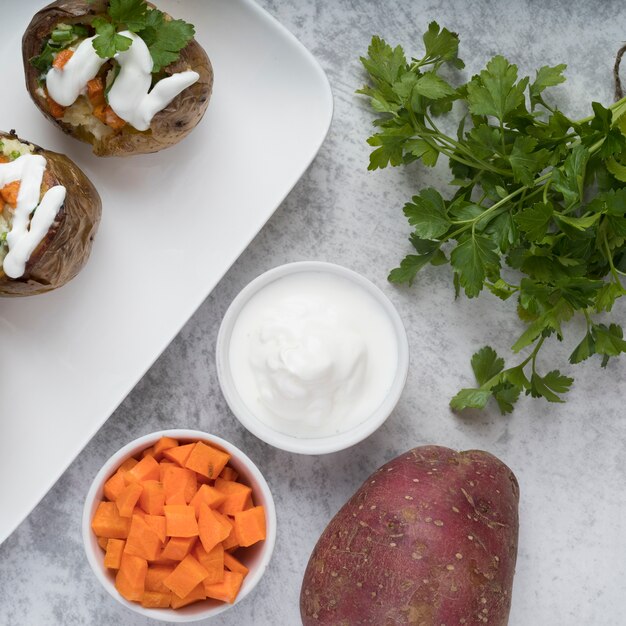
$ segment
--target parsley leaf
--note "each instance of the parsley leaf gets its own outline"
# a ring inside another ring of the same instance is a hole
[[[121,52],[129,49],[133,41],[129,38],[121,35],[115,31],[115,27],[109,22],[100,17],[93,20],[92,25],[95,29],[97,35],[92,42],[93,47],[98,55],[102,58],[112,58],[117,52]]]
[[[136,33],[140,31],[145,27],[146,21],[146,15],[148,11],[148,7],[145,0],[110,0],[108,12],[113,22],[120,26],[124,26],[129,30]]]
[[[492,273],[499,268],[500,259],[496,251],[496,246],[491,239],[482,235],[473,234],[455,248],[452,252],[450,257],[451,263],[459,277],[460,284],[464,289],[467,296],[471,298],[479,295],[488,272]]]
[[[425,239],[435,239],[445,233],[450,226],[450,222],[446,214],[446,208],[442,197],[437,191],[431,188],[428,188],[421,191],[419,195],[412,198],[412,202],[405,204],[404,209],[404,213],[410,224],[414,227],[416,235]]]
[[[504,360],[498,356],[495,350],[488,346],[486,346],[473,355],[471,362],[472,369],[479,385],[483,385],[492,378],[502,371],[504,367]]]

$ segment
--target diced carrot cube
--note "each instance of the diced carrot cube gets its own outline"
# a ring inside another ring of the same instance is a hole
[[[178,446],[167,449],[163,451],[163,456],[169,460],[172,461],[182,468],[185,467],[185,464],[192,450],[196,443],[191,443],[182,446]]]
[[[116,500],[115,503],[118,509],[119,513],[122,517],[132,517],[134,507],[137,503],[142,492],[143,487],[138,483],[130,483],[121,491]]]
[[[187,555],[167,578],[164,579],[163,584],[167,587],[180,598],[184,598],[200,583],[208,576],[207,570],[191,555]]]
[[[198,521],[198,525],[200,540],[205,550],[209,552],[219,543],[228,537],[231,528],[223,520],[223,516],[209,508],[206,504],[200,502],[199,509],[200,511]]]
[[[127,481],[135,482],[150,481],[148,480],[158,481],[160,477],[160,470],[158,462],[151,456],[145,456],[132,468],[127,472],[125,477]]]
[[[180,598],[174,593],[171,594],[171,599],[170,604],[171,608],[176,609],[181,608],[192,603],[206,599],[206,595],[204,589],[203,583],[199,583],[188,595],[183,598]]]
[[[145,580],[145,590],[162,593],[170,593],[170,590],[163,584],[163,580],[172,573],[175,568],[175,565],[149,565],[148,568]]]
[[[193,506],[196,512],[196,517],[199,517],[199,507],[200,503],[205,503],[210,508],[218,508],[226,499],[226,495],[220,492],[210,485],[201,485],[189,504]]]
[[[223,572],[225,564],[225,553],[222,546],[219,542],[210,552],[206,551],[201,544],[197,544],[194,550],[194,554],[196,558],[207,571],[208,575],[205,581],[208,584],[223,581]]]
[[[130,601],[141,601],[145,590],[145,579],[148,567],[147,561],[139,557],[123,552],[120,567],[116,576],[115,585],[117,589],[123,597]]]
[[[115,502],[100,502],[93,518],[91,526],[95,534],[100,537],[114,538],[118,538],[122,539],[128,536],[131,520],[120,516]]]
[[[215,488],[226,495],[226,499],[219,507],[219,511],[226,515],[233,515],[237,512],[244,510],[246,503],[252,492],[250,487],[241,483],[218,478],[215,482]]]
[[[139,505],[147,514],[154,515],[163,515],[164,511],[163,507],[165,503],[165,498],[163,486],[159,480],[146,480],[141,483],[143,488],[142,492],[139,498]]]
[[[103,492],[106,498],[111,501],[115,501],[123,489],[125,488],[126,484],[124,477],[125,472],[119,470],[105,482]]]
[[[198,441],[191,451],[184,466],[208,478],[217,478],[230,458],[230,455],[222,451]]]
[[[55,69],[61,70],[67,63],[73,55],[74,51],[68,49],[64,49],[59,52],[56,56],[52,64]]]
[[[164,509],[166,521],[166,532],[167,536],[184,537],[192,537],[198,535],[198,523],[195,516],[195,511],[194,507],[186,505],[165,505]]]
[[[138,515],[133,515],[130,529],[124,550],[125,553],[140,557],[147,560],[153,560],[157,558],[161,550],[162,543],[159,537],[153,528],[149,526],[147,522]]]
[[[106,551],[109,539],[106,537],[98,537],[97,541],[99,546],[105,551]]]
[[[0,190],[0,195],[6,203],[10,205],[15,208],[17,204],[18,197],[21,184],[20,181],[13,181],[3,186]]]
[[[221,479],[232,481],[236,481],[239,475],[238,472],[231,467],[226,465],[218,477],[223,478]]]
[[[104,90],[104,80],[100,77],[95,77],[87,82],[87,95],[89,100],[93,106],[99,105],[105,103]]]
[[[177,440],[173,438],[169,437],[161,437],[157,443],[153,446],[154,452],[154,456],[157,461],[161,460],[164,451],[171,448],[176,447],[179,445]]]
[[[130,457],[124,461],[120,466],[118,470],[122,472],[126,472],[133,468],[138,462],[138,460],[133,457]]]
[[[164,560],[181,561],[191,550],[195,544],[197,539],[196,537],[172,537],[167,543],[159,556],[159,560]]]
[[[170,504],[172,498],[179,498],[181,491],[186,504],[190,502],[197,490],[196,474],[191,470],[184,468],[174,467],[170,467],[165,470],[162,481],[166,504]]]
[[[126,542],[122,539],[113,539],[108,539],[108,542],[104,559],[104,567],[111,569],[120,569],[122,555]]]
[[[154,448],[153,446],[151,447],[146,449],[142,451],[141,455],[142,457],[143,458],[147,456],[150,456],[154,458]]]
[[[234,550],[240,546],[234,527],[234,522],[233,518],[224,516],[224,518],[228,524],[229,530],[229,534],[225,540],[223,540],[222,544],[225,550]]]
[[[234,572],[239,572],[245,577],[250,570],[242,563],[231,554],[225,551],[224,556],[224,564],[227,569]]]
[[[146,514],[144,518],[147,525],[154,530],[157,535],[162,543],[165,543],[166,539],[166,520],[164,515],[154,515]]]
[[[251,509],[239,512],[235,514],[235,533],[240,546],[246,547],[251,545],[266,538],[266,527],[265,510],[263,506],[258,506]]]
[[[171,596],[172,594],[168,591],[167,593],[163,593],[152,591],[144,591],[141,601],[142,606],[149,608],[167,608],[170,606]]]
[[[207,597],[219,600],[232,604],[235,600],[243,581],[243,575],[238,572],[234,572],[225,570],[224,577],[222,582],[204,585],[204,589]]]

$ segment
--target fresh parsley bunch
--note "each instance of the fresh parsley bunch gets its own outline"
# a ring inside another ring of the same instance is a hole
[[[118,33],[122,30],[127,30],[137,34],[144,40],[148,47],[154,63],[153,73],[158,73],[165,67],[178,59],[180,51],[191,41],[195,33],[194,27],[183,20],[173,20],[157,9],[149,7],[144,0],[110,0],[106,17],[97,17],[92,23],[97,35],[93,42],[94,48],[101,58],[111,58],[118,52],[128,50],[133,40]]]
[[[465,66],[458,56],[458,36],[432,21],[423,37],[425,51],[422,57],[407,59],[401,46],[393,48],[376,35],[362,61],[370,81],[358,92],[368,97],[377,116],[374,122],[377,131],[367,140],[372,147],[369,170],[420,161],[433,167],[441,155],[448,158],[454,192],[448,200],[434,188],[423,189],[403,207],[412,230],[410,240],[415,250],[388,276],[391,282],[411,284],[423,266],[451,263],[457,297],[461,289],[472,299],[486,289],[503,300],[516,298],[518,317],[528,326],[511,348],[516,353],[530,347],[528,357],[509,368],[490,346],[477,351],[471,362],[478,387],[462,390],[450,401],[453,409],[483,408],[493,396],[503,414],[511,411],[521,392],[558,403],[574,381],[555,369],[541,375],[536,359],[547,338],[562,339],[564,325],[578,312],[585,316],[587,332],[569,358],[575,364],[598,353],[604,368],[610,358],[626,351],[622,328],[618,324],[597,322],[597,313],[610,312],[616,300],[626,293],[621,281],[626,271],[626,98],[607,108],[593,101],[593,115],[581,120],[571,120],[545,99],[546,89],[563,82],[566,65],[540,67],[534,78],[519,78],[517,67],[501,56],[495,56],[480,73],[461,86],[452,86],[439,72],[445,66],[459,69]],[[435,120],[450,113],[456,100],[465,110],[454,137],[441,131]],[[515,270],[516,282],[502,277],[503,264]]]

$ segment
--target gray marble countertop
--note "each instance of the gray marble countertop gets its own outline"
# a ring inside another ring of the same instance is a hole
[[[544,64],[568,63],[568,82],[555,90],[561,109],[582,118],[590,101],[611,102],[613,88],[611,74],[614,54],[626,36],[626,6],[621,2],[447,1],[261,0],[261,4],[284,24],[317,56],[329,77],[335,97],[335,114],[330,133],[316,160],[265,227],[150,370],[36,508],[0,548],[0,625],[144,624],[150,622],[120,607],[99,585],[85,560],[79,531],[84,495],[100,465],[126,442],[142,434],[168,427],[193,427],[218,434],[245,450],[267,477],[275,497],[279,524],[276,548],[270,568],[252,596],[214,621],[226,625],[298,625],[298,589],[311,550],[328,521],[371,471],[407,448],[426,443],[489,450],[510,464],[521,485],[519,552],[510,625],[624,625],[626,565],[626,417],[623,398],[626,361],[614,362],[603,372],[595,360],[572,368],[577,383],[562,406],[524,398],[513,415],[502,418],[493,406],[481,414],[454,415],[447,402],[459,387],[472,382],[468,356],[487,342],[504,354],[520,328],[511,306],[487,295],[475,300],[454,300],[448,267],[426,269],[412,288],[396,288],[386,282],[386,274],[408,250],[408,228],[400,208],[419,186],[445,184],[445,170],[425,171],[422,167],[367,172],[368,146],[363,142],[370,128],[371,114],[354,92],[363,79],[358,60],[375,32],[411,51],[421,49],[421,34],[432,18],[461,34],[461,55],[470,73],[477,71],[497,52],[518,63],[524,75]],[[352,449],[320,457],[301,457],[273,449],[249,434],[229,412],[216,380],[214,349],[217,330],[227,306],[244,285],[262,271],[285,262],[304,259],[329,260],[357,270],[378,284],[396,305],[406,325],[411,349],[411,366],[406,389],[394,413],[376,433]],[[551,345],[545,357],[565,362],[578,332],[570,332],[563,345]]]

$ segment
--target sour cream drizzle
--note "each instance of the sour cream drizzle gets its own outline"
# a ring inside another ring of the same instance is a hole
[[[153,61],[147,46],[140,37],[129,31],[122,31],[120,34],[131,39],[133,43],[128,50],[116,54],[114,58],[118,61],[121,69],[108,94],[109,105],[117,115],[139,131],[148,130],[155,114],[164,109],[179,93],[199,80],[199,74],[192,70],[180,72],[159,80],[149,93]],[[47,90],[53,100],[63,106],[71,106],[85,89],[87,82],[95,77],[103,64],[108,60],[99,57],[92,45],[94,37],[89,37],[82,42],[62,69],[51,68],[46,77]]]
[[[24,155],[11,162],[0,165],[0,189],[10,182],[21,181],[15,211],[12,218],[12,227],[6,238],[9,250],[3,261],[3,271],[11,278],[18,278],[24,274],[27,261],[50,229],[65,199],[67,189],[62,186],[55,186],[49,189],[39,203],[40,192],[46,165],[46,159],[40,155]],[[36,209],[31,220],[30,214]]]

